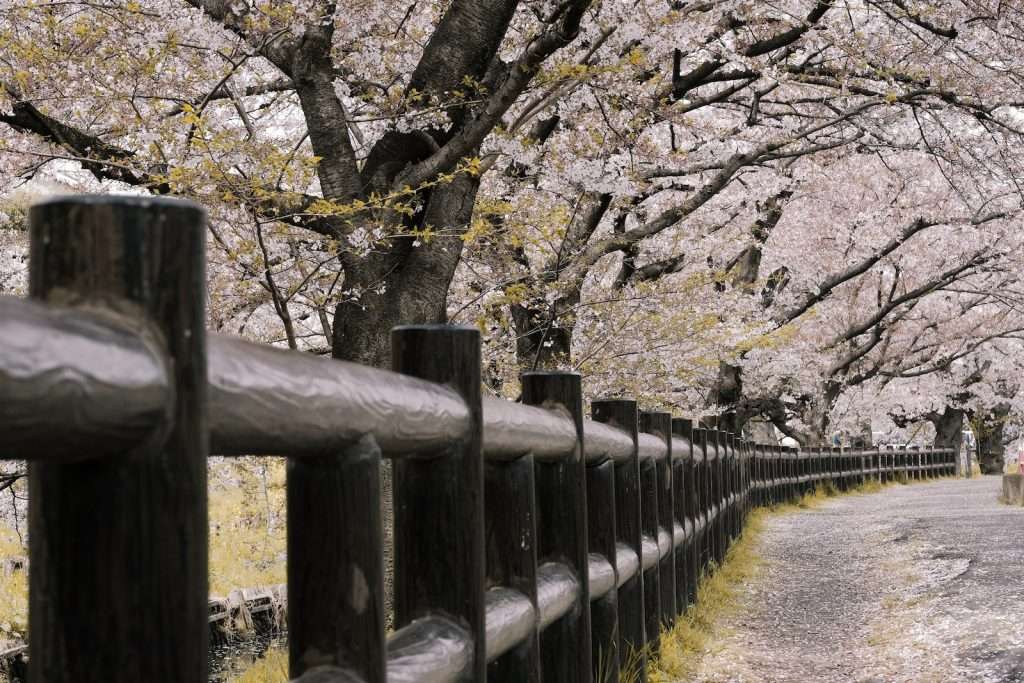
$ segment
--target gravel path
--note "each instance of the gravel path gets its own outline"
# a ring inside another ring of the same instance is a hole
[[[695,680],[704,683],[848,683],[982,683],[1024,682],[1024,620],[1019,599],[1024,590],[1024,509],[998,504],[999,477],[889,487],[878,493],[841,496],[813,509],[770,516],[758,543],[764,566],[742,592],[740,609],[723,621]]]

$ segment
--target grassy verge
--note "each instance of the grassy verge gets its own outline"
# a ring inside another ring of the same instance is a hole
[[[750,515],[741,535],[728,551],[722,565],[700,580],[696,604],[690,606],[685,616],[671,629],[662,633],[659,652],[649,666],[648,683],[670,683],[692,679],[698,668],[701,660],[725,627],[721,623],[739,608],[745,585],[757,576],[764,560],[759,553],[759,541],[767,520],[776,515],[815,508],[831,498],[843,494],[827,483],[797,501],[769,507],[756,508]],[[876,481],[870,481],[849,491],[848,493],[872,493],[880,491],[887,486]]]
[[[757,551],[757,540],[763,529],[766,518],[774,512],[760,508],[752,512],[741,535],[728,551],[722,565],[700,580],[696,604],[690,606],[685,615],[672,629],[662,633],[659,652],[649,667],[648,679],[650,683],[668,683],[689,678],[693,675],[702,656],[714,638],[719,622],[736,610],[742,586],[756,575],[761,564],[761,558]]]
[[[0,643],[7,639],[18,640],[23,640],[27,633],[27,615],[28,611],[27,600],[28,589],[26,572],[16,571],[5,575],[0,571]]]
[[[11,639],[23,639],[27,631],[28,595],[27,574],[23,571],[13,571],[6,573],[0,568],[0,642]],[[27,555],[27,549],[22,545],[21,540],[14,530],[0,523],[0,560],[7,558]]]
[[[241,673],[231,678],[231,683],[281,683],[288,680],[288,652],[284,649],[270,649],[251,666]]]

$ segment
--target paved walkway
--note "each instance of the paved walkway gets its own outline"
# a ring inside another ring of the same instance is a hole
[[[889,487],[881,492],[836,498],[815,509],[771,516],[759,541],[764,567],[744,590],[739,611],[721,625],[720,634],[701,663],[696,681],[748,683],[968,683],[1024,683],[1024,509],[998,504],[999,477]]]

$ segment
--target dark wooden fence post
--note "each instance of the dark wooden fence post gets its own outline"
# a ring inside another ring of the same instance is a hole
[[[751,451],[750,471],[752,507],[757,507],[762,505],[761,496],[761,476],[760,472],[762,445],[753,441],[750,445]]]
[[[454,442],[435,454],[397,459],[394,464],[394,500],[395,624],[398,629],[421,617],[437,613],[459,621],[473,639],[474,662],[461,680],[486,681],[484,578],[485,574],[481,386],[480,380],[481,356],[479,331],[472,328],[435,325],[397,327],[392,334],[392,358],[393,370],[451,386],[466,400],[471,417],[471,427],[462,441]]]
[[[810,449],[805,449],[801,451],[802,463],[802,468],[801,470],[804,483],[803,484],[802,490],[805,495],[813,492],[814,485],[813,482],[812,457]]]
[[[719,473],[720,460],[718,432],[714,427],[717,423],[717,416],[704,416],[701,421],[705,426],[704,437],[704,447],[707,476],[706,482],[708,495],[707,502],[708,525],[707,534],[711,562],[717,564],[721,562],[722,551],[720,533],[722,513],[720,503],[721,481]]]
[[[727,516],[726,503],[726,480],[724,471],[725,459],[725,434],[717,428],[718,420],[716,416],[712,423],[716,427],[709,433],[709,441],[714,440],[712,453],[714,453],[712,486],[714,493],[714,503],[716,511],[714,528],[715,542],[715,561],[718,566],[723,562],[727,548],[726,520]]]
[[[741,436],[738,439],[740,459],[740,466],[739,475],[741,491],[741,519],[740,523],[741,529],[745,524],[752,506],[751,485],[751,469],[752,443]]]
[[[615,465],[615,499],[617,540],[634,550],[642,569],[642,521],[639,462],[636,445],[638,422],[637,402],[632,400],[612,399],[592,402],[592,414],[595,421],[608,423],[621,429],[634,440],[633,456],[629,460]],[[618,588],[619,646],[620,672],[630,666],[640,674],[640,680],[646,680],[646,641],[643,590],[643,571],[639,568],[635,575]]]
[[[826,448],[829,471],[828,469],[829,482],[835,490],[840,490],[839,479],[841,468],[839,458],[839,452],[837,448],[830,446]]]
[[[724,541],[724,550],[727,551],[733,541],[734,533],[734,512],[735,492],[733,486],[733,467],[735,456],[733,445],[733,436],[731,432],[720,431],[720,451],[722,459],[723,499],[724,521],[723,525]]]
[[[685,540],[682,553],[677,554],[675,564],[677,614],[682,615],[695,599],[697,578],[699,573],[699,552],[696,535],[697,497],[695,484],[692,442],[692,421],[675,417],[672,421],[673,439],[673,506],[678,523],[682,526]]]
[[[791,487],[790,498],[794,501],[799,498],[799,449],[795,447],[789,448],[790,466],[790,473]]]
[[[534,459],[530,453],[514,459],[499,461],[484,461],[486,585],[512,588],[524,594],[537,607],[537,573],[538,561],[536,541],[537,532]],[[493,683],[536,683],[541,680],[539,632],[534,629],[523,641],[488,664],[487,680]]]
[[[845,446],[840,446],[836,448],[839,476],[840,490],[846,492],[849,488],[849,472],[850,468],[849,457],[849,453]]]
[[[742,496],[743,494],[741,473],[742,469],[742,445],[738,434],[732,433],[730,440],[731,464],[730,471],[732,506],[732,535],[734,539],[738,537],[742,530],[743,516],[742,506],[743,502]]]
[[[702,427],[693,429],[692,444],[695,463],[695,487],[697,494],[697,522],[698,526],[697,535],[699,554],[699,568],[696,578],[698,582],[710,565],[713,552],[710,530],[710,468],[707,453],[707,430]]]
[[[381,512],[380,505],[380,451],[373,439],[367,436],[340,454],[289,460],[287,472],[288,612],[289,672],[294,679],[315,666],[331,665],[356,671],[366,683],[385,683],[384,597]]]
[[[719,525],[720,547],[719,564],[723,563],[730,544],[730,519],[731,515],[730,502],[730,488],[729,465],[730,456],[729,449],[730,434],[721,428],[717,431],[718,443],[718,454],[719,464],[718,468],[719,488],[720,521]]]
[[[865,484],[867,480],[867,471],[869,467],[866,450],[862,447],[859,447],[856,452],[857,458],[856,462],[858,473],[858,484],[861,485]]]
[[[836,486],[839,491],[845,491],[845,476],[846,470],[845,453],[842,447],[836,447],[832,447],[835,475],[834,473]]]
[[[119,457],[90,460],[90,452],[81,452],[82,461],[65,464],[34,462],[29,464],[30,570],[30,680],[35,683],[103,680],[113,682],[190,682],[207,680],[208,638],[206,465],[208,445],[206,422],[205,271],[205,216],[201,208],[188,202],[143,197],[83,196],[54,199],[31,207],[30,293],[34,299],[71,306],[86,304],[107,310],[165,350],[175,399],[164,429],[145,446]]]
[[[769,506],[771,503],[770,495],[772,482],[771,467],[772,446],[767,444],[763,444],[758,447],[758,477],[761,483],[759,495],[759,504],[763,506]]]
[[[581,595],[575,607],[559,621],[549,626],[541,635],[541,666],[543,679],[571,683],[590,683],[592,678],[591,617],[589,588],[588,533],[586,471],[583,444],[583,416],[581,378],[578,374],[562,372],[533,372],[522,375],[522,399],[525,404],[561,409],[573,420],[577,435],[577,448],[570,461],[534,463],[537,495],[537,552],[540,561],[562,561],[573,570],[581,583]]]
[[[716,456],[714,472],[716,491],[715,495],[718,512],[716,519],[716,562],[720,566],[724,560],[728,546],[728,502],[726,462],[726,433],[716,426],[713,432],[716,448]],[[718,425],[717,419],[714,424]]]
[[[806,495],[814,491],[814,452],[812,448],[806,447],[801,450],[801,455],[803,459],[802,469],[804,480],[803,490]]]
[[[640,472],[640,483],[642,550],[646,550],[652,541],[657,546],[658,534],[658,516],[660,504],[660,490],[658,484],[658,465],[654,459],[639,460]],[[643,575],[644,613],[644,641],[648,653],[656,652],[660,639],[660,597],[661,587],[659,566],[660,562],[656,560],[651,566],[646,567],[646,558],[641,554],[640,570]]]
[[[658,630],[652,635],[649,627],[661,625],[669,628],[676,615],[675,565],[676,549],[674,543],[674,496],[672,479],[674,458],[672,432],[672,415],[667,412],[645,412],[640,414],[640,430],[657,436],[666,442],[666,457],[655,463],[657,509],[653,511],[653,528],[654,538],[659,541],[659,551],[666,538],[669,544],[668,553],[660,557],[657,569],[658,575],[658,609],[654,616],[647,614],[648,640],[658,635]],[[649,535],[652,530],[645,510],[645,530]],[[654,604],[650,598],[647,604],[649,609]],[[644,497],[644,503],[649,503],[651,499]],[[678,551],[682,555],[683,548],[679,546]],[[648,590],[645,578],[645,591]]]
[[[785,449],[780,444],[773,447],[772,457],[773,463],[772,463],[774,483],[773,486],[773,503],[778,504],[782,503],[785,498],[785,482],[784,455]]]
[[[864,465],[863,450],[857,446],[852,453],[853,460],[854,480],[855,486],[863,485],[864,481]]]
[[[587,540],[590,552],[602,555],[614,569],[616,565],[617,513],[616,509],[615,462],[609,458],[597,463],[587,463],[586,471],[587,505]],[[618,683],[620,674],[619,651],[618,591],[614,587],[603,596],[591,602],[591,649],[594,680],[600,683]]]
[[[828,449],[824,447],[817,447],[818,473],[818,486],[827,486],[830,480],[830,462]]]
[[[778,502],[783,503],[787,502],[789,497],[789,470],[788,447],[779,445],[777,448],[778,483],[777,487],[778,491]]]

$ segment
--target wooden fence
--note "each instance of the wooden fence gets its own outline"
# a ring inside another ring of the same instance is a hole
[[[952,452],[803,450],[754,445],[729,432],[729,416],[695,423],[663,412],[639,412],[635,400],[594,400],[590,420],[583,413],[581,378],[573,373],[525,373],[521,404],[481,397],[480,340],[476,329],[442,326],[404,326],[392,332],[393,373],[204,333],[204,214],[188,202],[149,198],[71,197],[44,202],[31,208],[30,300],[0,299],[0,457],[30,462],[30,681],[205,682],[208,644],[206,459],[208,455],[288,455],[288,621],[291,675],[304,681],[429,682],[456,681],[617,681],[621,668],[642,669],[659,636],[694,600],[698,577],[722,560],[752,506],[789,499],[828,481],[842,489],[867,479],[920,478],[952,474]],[[382,457],[394,463],[394,631],[385,637],[379,472]]]

